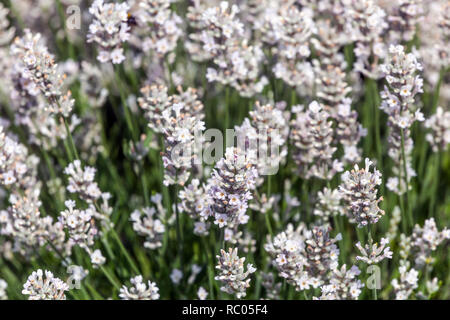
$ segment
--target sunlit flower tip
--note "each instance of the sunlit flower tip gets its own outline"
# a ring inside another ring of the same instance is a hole
[[[23,287],[22,294],[27,295],[29,300],[66,300],[65,292],[69,290],[69,286],[65,282],[58,278],[54,277],[53,273],[49,271],[39,269],[33,272],[28,278],[26,282]]]
[[[119,295],[120,299],[125,300],[158,300],[160,296],[159,289],[154,282],[148,281],[146,284],[143,280],[143,277],[140,275],[130,279],[131,287],[128,287],[124,285],[121,287]]]
[[[91,261],[92,265],[93,263],[94,268],[97,268],[101,266],[106,262],[106,258],[104,257],[99,249],[97,249],[90,255]]]

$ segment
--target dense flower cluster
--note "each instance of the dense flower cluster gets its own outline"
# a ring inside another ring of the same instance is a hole
[[[84,210],[75,209],[75,202],[71,200],[67,200],[65,203],[67,209],[60,214],[60,222],[67,228],[69,236],[69,240],[83,248],[88,248],[94,244],[94,237],[97,235],[98,231],[96,228],[93,218],[93,209],[91,208]]]
[[[154,282],[148,281],[148,285],[143,281],[143,277],[140,275],[130,279],[132,286],[129,288],[123,285],[120,291],[119,297],[123,300],[158,300],[160,296],[158,292],[159,289]]]
[[[5,211],[0,211],[0,222],[2,225],[2,234],[12,236],[16,244],[19,248],[23,245],[31,247],[36,244],[42,245],[45,241],[45,236],[47,235],[46,224],[39,212],[40,202],[35,195],[21,197],[19,196],[12,196],[10,199],[11,206]]]
[[[246,272],[244,265],[245,257],[239,258],[237,248],[229,248],[228,252],[222,249],[220,256],[217,256],[218,262],[216,269],[219,271],[219,275],[214,278],[223,283],[221,290],[229,294],[235,295],[239,299],[245,297],[247,288],[249,288],[251,279],[248,277],[257,270],[251,264],[247,264]]]
[[[107,192],[102,192],[99,188],[97,182],[94,181],[96,169],[92,167],[86,166],[82,168],[80,160],[76,160],[71,163],[64,169],[64,173],[68,176],[68,183],[67,190],[71,193],[76,194],[92,208],[93,216],[107,227],[111,225],[110,219],[109,219],[112,209],[109,205],[108,201],[111,195]]]
[[[39,94],[40,90],[30,78],[30,74],[25,67],[23,62],[15,60],[9,68],[5,66],[5,75],[9,76],[11,90],[10,95],[12,102],[12,107],[19,115],[16,121],[23,124],[28,123],[32,113],[36,112],[45,108]],[[24,54],[26,49],[24,45],[36,42],[35,46],[42,48],[46,48],[44,42],[40,34],[33,34],[27,29],[21,38],[16,38],[14,42],[10,47],[9,53],[12,55],[19,53]]]
[[[409,237],[404,234],[400,234],[400,257],[399,276],[391,281],[395,295],[395,299],[402,300],[409,298],[419,286],[419,271],[425,267],[425,272],[429,272],[432,268],[435,260],[432,254],[440,244],[444,243],[450,239],[450,232],[446,227],[441,231],[439,231],[433,218],[425,221],[424,226],[415,225],[412,233]],[[429,293],[435,289],[432,282],[427,282],[426,285],[428,289]],[[417,291],[416,295],[419,297],[422,293]],[[410,266],[412,261],[414,268]]]
[[[381,108],[388,116],[388,120],[387,124],[390,129],[388,139],[389,147],[388,154],[395,163],[393,170],[394,177],[388,179],[387,186],[390,190],[400,194],[404,193],[410,187],[409,183],[412,177],[417,176],[411,164],[411,154],[413,147],[413,141],[411,137],[410,128],[415,120],[423,121],[424,117],[420,110],[415,107],[415,96],[419,93],[423,92],[423,79],[415,73],[423,68],[413,53],[405,53],[404,48],[400,45],[395,46],[391,45],[389,49],[389,62],[382,66],[388,86],[380,93],[383,100]]]
[[[410,270],[409,262],[402,261],[404,262],[400,261],[401,265],[399,268],[399,272],[400,274],[399,279],[393,279],[391,283],[394,289],[395,295],[395,300],[403,300],[407,299],[418,286],[418,278],[419,272],[412,268]]]
[[[69,176],[67,189],[69,192],[78,194],[80,198],[89,203],[92,203],[101,197],[101,192],[96,182],[94,181],[96,169],[92,167],[87,166],[82,169],[80,160],[76,160],[72,163],[71,163],[65,168],[64,173]]]
[[[316,87],[316,96],[323,105],[325,109],[336,123],[336,128],[335,137],[337,141],[344,148],[343,162],[356,162],[360,160],[361,152],[358,148],[358,144],[361,138],[365,135],[364,131],[358,121],[358,113],[351,108],[352,99],[347,96],[353,91],[349,84],[348,77],[346,72],[347,64],[340,50],[351,39],[350,35],[355,34],[351,29],[352,24],[345,20],[353,21],[346,15],[351,15],[352,10],[349,6],[352,2],[346,3],[339,1],[331,1],[321,5],[318,9],[324,16],[316,22],[317,30],[316,37],[312,38],[311,41],[319,58],[312,61],[314,68],[314,80]]]
[[[329,284],[321,286],[321,296],[317,299],[324,300],[357,300],[361,294],[361,290],[364,286],[361,281],[356,278],[361,273],[357,266],[352,266],[348,271],[345,264],[340,268],[336,268],[332,270],[331,277],[329,281]]]
[[[384,211],[378,207],[379,202],[383,200],[383,197],[377,198],[378,187],[381,183],[381,174],[378,170],[374,169],[374,173],[370,172],[370,167],[373,163],[368,159],[366,158],[365,163],[365,167],[360,169],[357,163],[352,170],[344,172],[341,177],[342,182],[339,188],[345,203],[347,214],[351,222],[357,223],[358,227],[362,227],[371,224],[375,224],[384,215]]]
[[[163,123],[162,114],[165,110],[170,108],[173,103],[173,96],[169,96],[167,87],[163,85],[152,85],[141,88],[142,97],[139,97],[137,101],[140,107],[144,110],[146,118],[150,121],[148,125],[154,132],[162,133],[163,127]]]
[[[250,119],[246,118],[241,126],[235,126],[236,134],[240,143],[239,147],[245,151],[253,165],[256,166],[259,176],[270,175],[277,171],[279,166],[284,162],[287,154],[287,150],[285,146],[288,137],[289,131],[287,126],[289,114],[283,111],[283,106],[279,104],[275,106],[270,104],[262,105],[258,100],[254,106],[253,110],[249,112]],[[263,182],[262,179],[257,182]]]
[[[300,172],[305,178],[316,177],[322,179],[330,179],[338,172],[342,171],[342,164],[337,159],[333,160],[333,154],[337,149],[333,144],[333,134],[332,123],[329,119],[330,116],[328,112],[324,110],[322,105],[314,101],[309,105],[308,110],[297,112],[296,117],[292,122],[292,128],[290,135],[294,148],[294,159],[298,166]]]
[[[214,57],[213,53],[208,50],[208,47],[204,48],[202,41],[202,32],[206,27],[206,22],[202,18],[204,12],[208,6],[210,1],[199,0],[195,0],[190,2],[190,4],[187,9],[186,17],[189,27],[194,30],[188,34],[188,38],[185,43],[186,50],[188,51],[191,56],[193,61],[201,62],[210,60]]]
[[[432,252],[436,250],[438,245],[450,239],[450,229],[445,228],[441,231],[438,230],[435,222],[434,217],[425,221],[424,226],[415,225],[413,232],[410,238],[411,248],[411,253],[415,259],[415,264],[420,267],[424,265],[431,264],[434,260],[431,255]]]
[[[50,116],[55,109],[49,103],[48,99],[42,94],[40,89],[32,79],[29,70],[24,64],[22,60],[13,60],[7,67],[5,72],[11,107],[15,114],[15,122],[25,127],[31,136],[30,139],[32,143],[41,146],[47,150],[53,148],[57,145],[59,139],[66,139],[67,132],[64,124],[54,117]],[[25,32],[21,38],[17,38],[10,47],[10,56],[23,55],[31,44],[36,48],[46,49],[45,42],[40,33],[32,34],[29,30],[25,30]],[[70,121],[69,130],[73,131],[77,123],[76,115],[72,115]],[[57,67],[59,73],[64,74],[64,71]],[[67,80],[64,86],[71,84]]]
[[[342,194],[336,189],[332,190],[325,187],[323,190],[318,192],[317,196],[316,205],[313,212],[315,216],[319,216],[324,222],[328,222],[331,217],[338,215],[343,215],[345,211],[341,203]]]
[[[307,8],[301,9],[294,3],[287,2],[286,4],[281,4],[278,12],[280,20],[276,19],[272,20],[274,24],[272,28],[276,33],[277,46],[274,51],[279,60],[275,65],[273,71],[276,77],[281,79],[291,86],[300,86],[309,85],[312,81],[313,73],[311,64],[305,60],[311,53],[309,46],[309,42],[311,37],[316,30],[313,19],[313,12]]]
[[[345,81],[346,74],[344,70],[339,66],[334,65],[331,61],[330,64],[324,62],[320,63],[318,60],[314,60],[315,80],[318,89],[317,96],[319,98],[325,103],[327,107],[333,115],[337,113],[337,107],[351,91],[351,89]]]
[[[425,121],[425,127],[431,131],[426,137],[427,141],[432,145],[433,151],[445,151],[450,143],[450,111],[444,111],[443,107],[438,107],[435,114]]]
[[[306,229],[304,224],[299,224],[296,229],[290,224],[286,230],[276,236],[273,240],[269,239],[269,242],[265,245],[265,249],[274,260],[272,262],[278,270],[280,276],[296,287],[298,291],[311,289],[311,287],[316,288],[323,284],[326,279],[328,279],[330,271],[334,270],[338,265],[339,250],[335,243],[342,238],[340,234],[334,238],[330,238],[330,230],[326,227],[315,227],[310,231]]]
[[[227,1],[222,1],[218,7],[207,8],[203,13],[201,19],[201,24],[203,27],[200,38],[204,51],[211,55],[216,68],[208,68],[206,76],[209,82],[216,81],[225,85],[230,85],[236,89],[243,97],[249,97],[261,92],[267,83],[267,79],[260,75],[260,66],[263,60],[264,56],[261,46],[257,43],[251,45],[244,34],[244,26],[237,16],[239,9],[237,5],[230,6]]]
[[[89,13],[95,18],[89,26],[89,32],[87,36],[87,42],[94,42],[99,45],[99,52],[97,58],[100,62],[104,63],[110,61],[115,64],[121,64],[125,59],[124,52],[121,44],[129,39],[130,35],[130,28],[127,23],[129,6],[127,2],[117,3],[106,3],[102,0],[95,0],[89,9]]]
[[[22,294],[27,295],[29,300],[66,300],[65,292],[69,290],[69,286],[65,282],[58,278],[54,276],[52,272],[45,270],[45,271],[39,269],[33,272],[28,278],[26,282],[23,287]]]
[[[325,279],[328,271],[336,268],[338,262],[339,250],[335,244],[337,241],[343,239],[340,234],[335,238],[331,238],[329,233],[331,229],[324,227],[315,227],[307,234],[305,242],[305,256],[308,264],[304,267],[310,276]]]
[[[86,166],[82,168],[80,160],[75,160],[64,169],[64,173],[69,176],[68,181],[67,191],[76,195],[87,204],[87,208],[83,210],[76,209],[76,202],[71,200],[65,202],[66,209],[60,213],[59,221],[66,230],[69,237],[66,244],[70,247],[77,245],[84,249],[89,255],[94,268],[104,264],[106,260],[99,249],[94,250],[93,246],[98,235],[102,235],[101,230],[110,230],[113,226],[110,217],[113,209],[108,202],[111,196],[108,192],[103,193],[94,180],[96,171],[93,167]]]
[[[205,217],[213,216],[215,224],[222,228],[226,226],[231,229],[236,228],[240,224],[244,224],[248,222],[249,216],[246,214],[248,206],[248,201],[253,198],[250,191],[257,175],[256,170],[250,162],[247,156],[240,149],[231,147],[226,149],[225,157],[218,161],[215,167],[207,187],[208,195],[208,204],[201,213]]]
[[[371,240],[363,248],[360,242],[356,243],[356,246],[362,255],[363,256],[356,256],[356,260],[362,261],[369,265],[373,264],[377,264],[385,259],[392,259],[392,255],[393,253],[387,245],[389,240],[385,238],[382,238],[379,246]]]
[[[41,34],[33,34],[26,29],[24,37],[15,39],[13,46],[11,48],[11,53],[19,57],[22,62],[22,72],[25,72],[27,77],[48,101],[47,107],[50,112],[57,114],[61,114],[67,117],[72,110],[74,103],[74,99],[72,99],[70,90],[65,89],[65,75],[60,73],[52,55],[48,51],[47,47],[40,41]]]
[[[37,167],[39,160],[35,155],[29,155],[26,147],[13,139],[4,132],[4,128],[0,125],[0,181],[2,185],[8,188],[17,186],[22,189],[28,189],[33,187],[36,183]]]
[[[167,0],[147,0],[139,2],[139,9],[137,16],[143,26],[147,26],[147,28],[144,27],[145,32],[145,36],[142,42],[142,48],[144,52],[151,50],[162,56],[175,50],[179,37],[183,34],[180,25],[182,22],[181,18],[171,10],[170,6],[173,1]]]
[[[200,185],[200,181],[197,179],[192,179],[191,183],[183,188],[185,189],[179,191],[179,197],[181,201],[180,206],[180,211],[185,213],[189,215],[194,221],[194,233],[200,236],[205,236],[209,234],[210,223],[206,222],[207,218],[203,214],[205,209],[208,205],[208,198],[206,189],[206,185]]]
[[[386,52],[385,45],[382,38],[382,35],[388,25],[385,19],[387,13],[382,9],[376,5],[376,1],[370,0],[351,0],[348,9],[348,23],[347,27],[350,29],[349,33],[351,34],[352,40],[356,42],[354,53],[357,59],[354,65],[355,71],[363,73],[366,76],[375,79],[381,78],[382,74],[380,68],[380,60],[385,59]]]
[[[450,65],[450,50],[448,45],[450,32],[450,6],[446,0],[427,2],[424,18],[418,29],[418,36],[421,40],[421,45],[415,53],[420,55],[423,66],[423,76],[426,81],[425,86],[435,87],[439,81],[441,69]],[[448,86],[445,81],[441,83],[442,89],[440,92],[443,98],[448,101],[448,94],[446,94]]]
[[[337,112],[335,116],[336,126],[336,138],[343,147],[344,154],[342,157],[342,162],[347,163],[353,163],[361,161],[361,150],[358,146],[358,144],[363,137],[367,135],[367,130],[362,127],[358,120],[358,113],[351,108],[351,100],[347,98],[337,105]]]
[[[392,42],[401,41],[411,41],[415,35],[417,26],[423,19],[424,10],[423,1],[419,0],[398,0],[391,9],[388,16],[387,20],[389,24],[389,32],[392,39],[391,40]]]
[[[165,170],[165,178],[164,185],[177,184],[183,186],[189,178],[190,174],[189,170],[196,156],[195,151],[195,144],[199,142],[194,139],[205,129],[203,121],[199,121],[196,117],[181,111],[184,105],[181,103],[172,104],[172,110],[165,110],[162,115],[165,126],[163,132],[165,144],[165,153],[163,156],[163,162]]]
[[[146,111],[146,115],[149,120],[149,127],[155,131],[163,134],[165,151],[163,157],[163,164],[165,169],[164,182],[165,185],[179,184],[183,186],[189,178],[191,173],[190,168],[193,164],[197,155],[197,146],[201,141],[201,133],[205,128],[203,120],[204,114],[202,113],[203,105],[197,98],[197,93],[195,89],[189,88],[185,91],[178,87],[178,94],[168,96],[166,86],[147,86],[141,89],[142,97],[138,99],[139,105]]]
[[[305,228],[305,224],[299,224],[295,230],[292,224],[289,224],[286,230],[276,236],[273,240],[268,242],[265,246],[265,250],[275,259],[273,262],[281,277],[286,279],[291,284],[296,285],[297,281],[303,274],[303,267],[307,261],[301,253],[304,249],[304,239],[302,233]]]
[[[140,235],[147,237],[144,243],[144,247],[151,249],[155,249],[162,246],[162,237],[165,230],[165,227],[161,220],[157,218],[156,213],[156,209],[152,207],[147,207],[133,211],[130,218],[133,223],[133,227],[134,231]]]

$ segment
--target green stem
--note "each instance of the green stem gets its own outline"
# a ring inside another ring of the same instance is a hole
[[[230,128],[229,127],[230,119],[230,87],[228,86],[226,86],[225,91],[225,119],[224,130],[224,134],[226,134],[226,129]],[[224,139],[225,147],[226,145],[226,139]]]
[[[111,274],[103,265],[99,267],[100,268],[107,278],[112,285],[118,290],[120,290],[120,285]]]
[[[409,202],[410,199],[409,190],[408,175],[406,163],[405,144],[404,129],[401,129],[401,150],[403,161],[403,170],[405,182],[406,192],[405,190],[406,209],[408,216],[409,225],[412,227],[413,223],[413,220],[411,206]]]
[[[204,247],[204,251],[206,258],[207,262],[208,274],[209,292],[211,299],[215,300],[214,299],[214,267],[212,259],[210,258],[208,244],[205,239],[205,238],[202,237],[202,242]]]
[[[402,215],[401,221],[402,229],[403,233],[406,233],[407,231],[408,224],[406,216],[406,212],[405,209],[402,195],[398,195],[400,207]],[[401,179],[401,176],[400,177]]]
[[[111,228],[111,233],[116,241],[129,264],[133,270],[136,274],[136,275],[140,275],[141,274],[137,266],[131,257],[127,250],[124,246],[115,229]]]
[[[69,146],[71,150],[72,155],[76,156],[75,157],[75,159],[79,160],[79,157],[74,143],[72,135],[67,122],[66,118],[63,116],[62,115],[62,120],[65,126],[66,131],[67,135],[67,141]],[[69,160],[72,161],[72,160],[73,159]]]
[[[86,287],[91,293],[95,301],[96,300],[103,300],[103,298],[97,291],[93,286],[88,283],[86,283]]]
[[[45,238],[47,242],[55,252],[61,260],[65,263],[67,263],[66,256],[65,258],[62,254],[50,240],[46,236]]]
[[[181,232],[180,220],[178,206],[178,191],[179,187],[177,182],[175,185],[174,205],[175,209],[176,221],[176,237],[178,248],[178,256],[180,260],[180,265],[184,273],[183,254],[183,244]],[[175,180],[177,181],[177,177]]]
[[[62,28],[64,31],[64,39],[66,43],[67,47],[67,54],[70,58],[75,59],[75,54],[73,46],[69,38],[68,33],[66,22],[66,18],[63,5],[62,6],[61,0],[56,0],[57,9],[62,26]]]
[[[161,251],[160,258],[163,259],[167,250],[169,239],[169,226],[167,222],[172,213],[171,199],[168,187],[163,183],[164,179],[164,168],[162,160],[160,156],[158,156],[158,163],[159,179],[162,192],[163,196],[164,205],[167,210],[165,218],[164,216],[165,232],[163,238],[163,243]],[[159,136],[159,141],[160,149],[164,149],[164,144],[163,137]]]
[[[306,179],[303,179],[302,182],[301,189],[302,187],[301,201],[302,213],[308,222],[309,222],[310,213],[309,204],[309,196],[308,183]]]
[[[56,181],[57,177],[53,166],[51,162],[50,158],[47,151],[46,152],[45,148],[41,148],[41,152],[43,156],[47,166],[49,170],[50,176],[53,181]],[[62,203],[63,201],[64,200],[60,198],[60,195],[57,191],[56,198],[56,205],[58,209],[58,210],[62,211],[64,207]]]
[[[367,225],[368,231],[369,246],[372,247],[373,241],[372,236],[371,225],[370,223]],[[377,300],[377,295],[376,282],[375,285],[372,290],[372,292],[373,300]]]
[[[271,209],[268,210],[268,211],[264,213],[265,217],[265,221],[267,229],[271,237],[273,237],[273,233],[271,225],[270,218]],[[267,198],[270,199],[271,195],[271,185],[272,177],[270,174],[268,177],[268,191]]]
[[[273,237],[273,233],[270,221],[269,212],[270,210],[264,214],[265,216],[265,220],[267,229],[271,237]]]
[[[185,272],[184,268],[183,249],[183,243],[181,229],[180,216],[178,208],[178,194],[179,190],[178,177],[178,171],[176,171],[175,180],[174,190],[173,205],[175,211],[176,223],[176,232],[177,252],[177,256],[179,260],[180,264],[180,267],[183,273]]]
[[[436,207],[436,195],[437,195],[440,177],[439,172],[441,164],[441,150],[439,150],[435,155],[435,167],[433,188],[433,192],[431,193],[431,197],[429,206],[428,215],[430,217],[434,217],[434,215]]]
[[[379,94],[377,85],[376,81],[372,79],[368,79],[368,83],[370,90],[373,109],[374,115],[374,122],[375,140],[377,156],[378,161],[377,166],[380,171],[383,172],[382,153],[382,148],[380,134],[380,122],[379,117],[380,119],[379,100]],[[382,192],[383,194],[383,189]]]
[[[432,113],[435,113],[438,105],[439,100],[440,90],[444,76],[446,72],[445,68],[442,68],[440,71],[439,79],[437,84],[436,87],[433,98]]]
[[[224,228],[220,228],[219,230],[220,236],[220,242],[219,240],[220,248],[218,249],[222,249],[226,251],[226,243],[224,238],[224,234],[225,230]]]
[[[132,114],[130,113],[130,109],[128,108],[126,99],[124,95],[121,80],[120,73],[120,69],[116,68],[115,69],[115,80],[117,88],[119,92],[120,97],[124,112],[125,120],[128,130],[130,133],[133,139],[133,141],[138,141],[138,134],[136,130],[135,131],[135,126],[133,122]]]
[[[174,86],[172,75],[172,72],[170,64],[168,60],[168,56],[166,55],[164,59],[165,64],[166,64],[167,69],[169,78],[169,93],[173,93],[175,89]]]
[[[149,195],[147,183],[147,179],[145,174],[144,165],[144,159],[141,163],[141,169],[140,180],[142,185],[144,198],[144,203],[148,208],[149,204]]]

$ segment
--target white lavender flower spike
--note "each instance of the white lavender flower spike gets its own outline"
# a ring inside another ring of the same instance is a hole
[[[97,59],[102,63],[111,61],[114,64],[120,64],[125,60],[124,51],[121,45],[128,40],[130,36],[129,32],[130,28],[127,23],[129,6],[127,2],[119,3],[106,3],[102,0],[95,0],[89,9],[89,12],[94,18],[92,22],[89,26],[89,32],[87,36],[87,42],[94,42],[99,46]]]
[[[372,172],[370,172],[370,168],[373,162],[366,158],[365,163],[365,167],[360,169],[358,165],[356,164],[353,169],[342,174],[342,182],[339,188],[345,203],[347,214],[351,222],[356,223],[360,228],[369,224],[375,224],[384,215],[384,211],[380,209],[378,205],[383,199],[382,197],[378,198],[378,187],[381,183],[381,173],[376,169]]]
[[[23,295],[29,295],[28,300],[66,300],[65,292],[69,290],[69,286],[65,282],[58,278],[54,276],[52,272],[45,270],[45,271],[39,269],[33,272],[28,278],[26,283],[24,284],[22,292]]]
[[[248,206],[248,201],[252,199],[251,188],[257,176],[257,172],[246,155],[240,149],[231,147],[226,150],[225,157],[220,160],[216,165],[207,187],[208,193],[208,204],[204,209],[202,215],[205,217],[212,216],[215,224],[222,228],[226,226],[231,229],[236,227],[240,224],[244,224],[248,222],[248,217],[246,213]]]
[[[244,266],[245,258],[239,258],[237,248],[229,248],[228,252],[222,249],[219,256],[217,256],[218,262],[216,268],[220,273],[214,278],[223,283],[221,290],[229,294],[235,295],[239,299],[246,296],[246,291],[250,286],[250,280],[249,276],[256,271],[252,264],[247,264],[246,271]]]
[[[159,290],[155,283],[150,281],[149,280],[147,284],[143,281],[143,277],[140,275],[130,279],[132,286],[128,288],[124,284],[120,290],[119,297],[123,300],[158,300],[160,296],[158,292]]]

